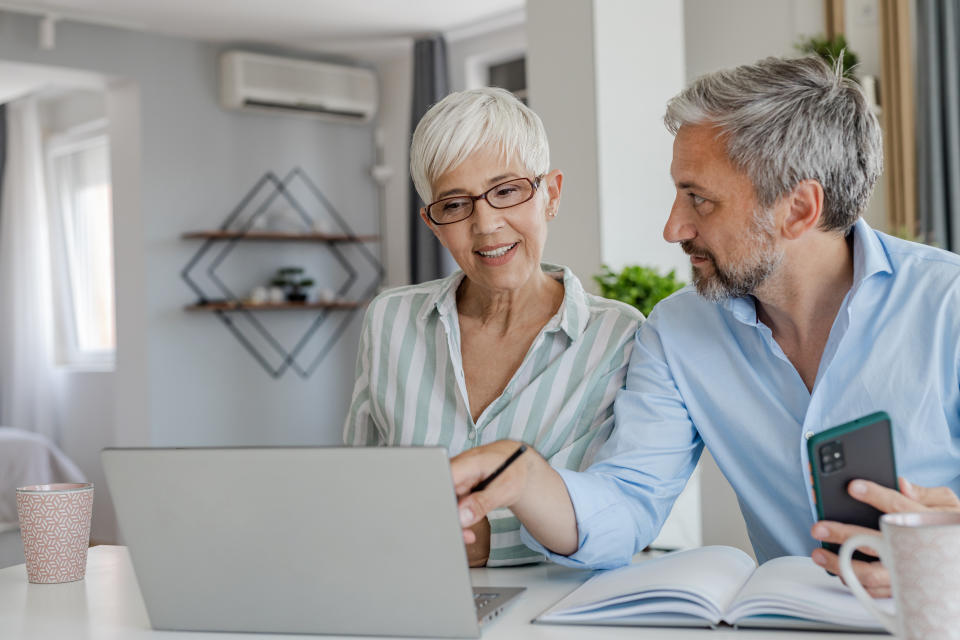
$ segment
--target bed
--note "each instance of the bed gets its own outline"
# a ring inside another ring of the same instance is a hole
[[[84,475],[78,467],[45,436],[9,427],[0,427],[0,568],[23,562],[23,552],[18,523],[15,489],[20,486],[58,482],[85,482]]]

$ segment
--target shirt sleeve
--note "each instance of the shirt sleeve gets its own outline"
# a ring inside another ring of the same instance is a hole
[[[618,394],[614,406],[615,426],[610,438],[598,453],[596,462],[584,472],[558,469],[565,483],[575,511],[578,529],[578,550],[570,556],[554,555],[533,539],[525,528],[520,532],[524,543],[557,563],[575,567],[601,569],[624,565],[655,538],[694,469],[702,451],[703,443],[689,416],[670,369],[656,325],[656,313],[637,330],[625,386]]]
[[[357,358],[355,383],[350,406],[343,430],[343,443],[349,446],[376,446],[384,444],[372,414],[370,385],[373,356],[372,346],[374,342],[371,305],[364,318]]]
[[[519,521],[508,508],[492,510],[487,516],[491,528],[490,549],[487,563],[487,567],[509,566],[542,562],[545,558],[544,553],[533,550],[523,543],[521,539],[521,529]]]

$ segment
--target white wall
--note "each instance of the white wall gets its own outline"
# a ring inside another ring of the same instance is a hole
[[[95,505],[90,538],[96,542],[113,542],[116,538],[116,517],[106,489],[106,484],[99,457],[102,447],[114,445],[114,431],[115,427],[114,400],[115,377],[113,372],[63,372],[60,398],[62,410],[62,433],[61,448],[83,471],[88,481],[93,482],[95,489]]]
[[[544,260],[569,266],[581,279],[588,290],[596,290],[589,276],[598,272],[603,259],[600,213],[599,150],[598,145],[593,2],[587,1],[564,2],[561,11],[549,0],[527,0],[527,76],[529,104],[542,118],[551,146],[551,165],[564,172],[561,206],[557,218],[551,223],[544,255]]]
[[[688,82],[705,73],[724,68],[751,63],[766,56],[792,56],[799,55],[794,46],[801,37],[822,34],[824,30],[823,5],[821,0],[701,0],[684,0],[685,46],[687,66],[686,74]]]
[[[147,445],[327,444],[337,442],[352,387],[359,327],[358,314],[317,372],[308,381],[289,374],[278,382],[268,377],[212,314],[184,312],[183,307],[195,299],[180,278],[180,271],[200,245],[180,239],[183,231],[216,227],[265,170],[284,172],[300,165],[360,234],[377,232],[377,192],[368,171],[373,162],[373,126],[334,124],[306,117],[226,112],[217,103],[217,58],[220,47],[189,40],[60,21],[56,49],[47,52],[37,47],[37,19],[0,11],[0,60],[95,71],[112,79],[107,104],[115,146],[111,150],[113,165],[118,335],[117,378],[113,390],[117,398],[113,439],[102,431],[103,422],[91,416],[70,433],[70,442],[82,442],[93,451],[112,444]],[[289,260],[304,263],[321,283],[338,275],[321,247],[253,246],[241,245],[224,269],[226,276],[267,276]],[[298,312],[275,317],[280,330],[292,335],[310,321]],[[351,293],[372,281],[372,267],[362,267],[361,280]],[[79,452],[88,467],[96,464],[95,456]],[[242,291],[259,282],[239,282]]]
[[[644,264],[664,271],[675,269],[682,280],[689,280],[689,262],[681,250],[662,239],[662,229],[674,200],[675,190],[669,176],[673,138],[662,123],[665,102],[684,87],[684,34],[682,5],[670,2],[638,2],[634,0],[603,0],[594,3],[594,30],[598,39],[595,47],[597,126],[603,261],[616,270],[628,264]],[[626,46],[630,42],[643,44]]]

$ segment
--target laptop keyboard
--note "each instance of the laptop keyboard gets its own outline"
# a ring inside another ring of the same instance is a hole
[[[477,592],[479,593],[474,593],[475,603],[476,608],[478,611],[483,609],[485,607],[492,601],[497,598],[498,594],[494,593],[481,593]]]

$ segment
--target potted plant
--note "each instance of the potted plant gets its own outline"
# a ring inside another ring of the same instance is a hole
[[[619,272],[612,271],[607,265],[603,265],[602,273],[593,277],[600,286],[603,297],[617,300],[632,305],[643,313],[646,318],[659,301],[685,286],[685,283],[676,278],[675,270],[671,270],[668,274],[664,275],[654,268],[635,265],[626,266]]]
[[[853,71],[859,61],[858,55],[850,50],[844,34],[836,34],[832,40],[821,36],[803,38],[795,44],[795,48],[802,53],[818,55],[832,67],[842,54],[842,72],[845,77],[858,81]]]
[[[285,267],[278,270],[276,276],[271,280],[271,285],[283,289],[287,301],[294,303],[306,303],[308,296],[307,290],[315,284],[312,278],[303,277],[303,268],[299,267]]]

